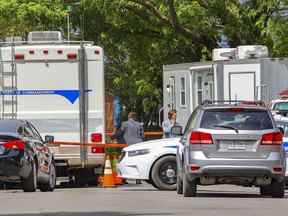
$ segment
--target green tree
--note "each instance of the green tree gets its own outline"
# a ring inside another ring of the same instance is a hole
[[[45,30],[63,30],[66,18],[66,12],[62,2],[63,1],[57,0],[0,0],[0,26],[1,30],[0,35],[0,39],[3,39],[8,36],[20,36],[25,37],[29,31]]]

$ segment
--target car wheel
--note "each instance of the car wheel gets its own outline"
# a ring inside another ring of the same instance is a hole
[[[260,186],[260,194],[264,196],[271,196],[271,191],[272,193],[271,189],[271,185],[266,185],[264,186]]]
[[[166,156],[161,158],[157,161],[156,162],[152,168],[151,175],[152,182],[154,182],[155,186],[160,190],[176,190],[176,183],[177,179],[176,168],[176,157],[171,155],[170,156]]]
[[[183,193],[184,197],[195,197],[197,193],[197,184],[195,179],[191,181],[188,180],[187,177],[183,176]]]
[[[285,194],[285,182],[283,180],[281,181],[280,182],[276,180],[272,180],[271,187],[271,194],[273,198],[283,198]]]
[[[156,186],[152,179],[148,179],[150,180],[146,180],[147,183],[152,185],[154,188],[159,189],[157,186],[157,184]]]
[[[56,170],[55,165],[56,164],[52,163],[50,165],[49,171],[50,169],[49,176],[49,181],[47,183],[41,184],[39,186],[40,191],[44,192],[48,192],[48,191],[52,192],[55,188],[56,184]]]
[[[37,188],[37,170],[36,166],[35,161],[32,161],[31,166],[31,171],[28,177],[23,179],[23,191],[26,192],[35,192]]]
[[[177,194],[183,194],[183,183],[181,178],[177,175]]]

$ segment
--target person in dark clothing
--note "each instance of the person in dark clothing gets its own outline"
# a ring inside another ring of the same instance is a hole
[[[128,121],[123,122],[121,126],[121,130],[122,130],[124,134],[124,138],[127,144],[130,145],[137,143],[142,142],[144,138],[144,133],[143,124],[139,123],[141,122],[136,121],[136,113],[134,112],[130,112],[128,115]]]
[[[118,128],[116,128],[111,138],[114,140],[116,140],[117,143],[121,144],[125,144],[126,142],[124,138],[124,134],[120,127]]]
[[[122,123],[121,129],[124,133],[124,138],[127,144],[130,145],[138,143],[143,141],[144,137],[144,133],[143,124],[139,123],[141,122],[136,121],[136,113],[134,112],[130,112],[128,115],[128,121]],[[136,182],[136,184],[141,184],[141,180],[137,179]]]

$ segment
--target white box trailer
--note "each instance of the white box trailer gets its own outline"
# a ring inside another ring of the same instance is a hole
[[[62,145],[51,147],[54,155],[58,171],[63,171],[59,174],[71,174],[75,175],[77,180],[81,179],[81,175],[90,176],[94,176],[92,180],[96,181],[94,174],[95,168],[101,168],[104,163],[104,154],[101,150],[90,147],[85,147],[78,145],[72,145],[72,143],[90,143],[93,141],[99,143],[105,143],[105,119],[104,82],[103,49],[90,43],[86,43],[58,41],[41,41],[35,41],[19,42],[3,44],[0,48],[0,84],[1,88],[0,105],[1,111],[0,116],[3,118],[15,118],[28,120],[34,123],[39,129],[42,135],[51,135],[55,137],[55,141],[62,142],[71,142],[71,145]],[[91,136],[95,140],[90,140]]]
[[[205,100],[247,100],[252,101],[257,100],[261,100],[267,103],[273,99],[277,98],[280,92],[288,88],[288,59],[259,58],[255,59],[236,59],[228,60],[228,58],[224,60],[199,63],[192,63],[169,65],[163,65],[163,96],[164,118],[167,118],[167,114],[170,109],[176,109],[178,114],[177,117],[179,123],[183,126],[185,126],[189,116],[195,108]]]

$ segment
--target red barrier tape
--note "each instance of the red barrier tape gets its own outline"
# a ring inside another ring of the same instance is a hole
[[[49,145],[67,145],[84,146],[100,147],[105,148],[124,148],[128,146],[127,144],[123,144],[109,143],[104,144],[94,143],[88,143],[72,142],[60,141],[56,141],[52,143],[49,143]]]

